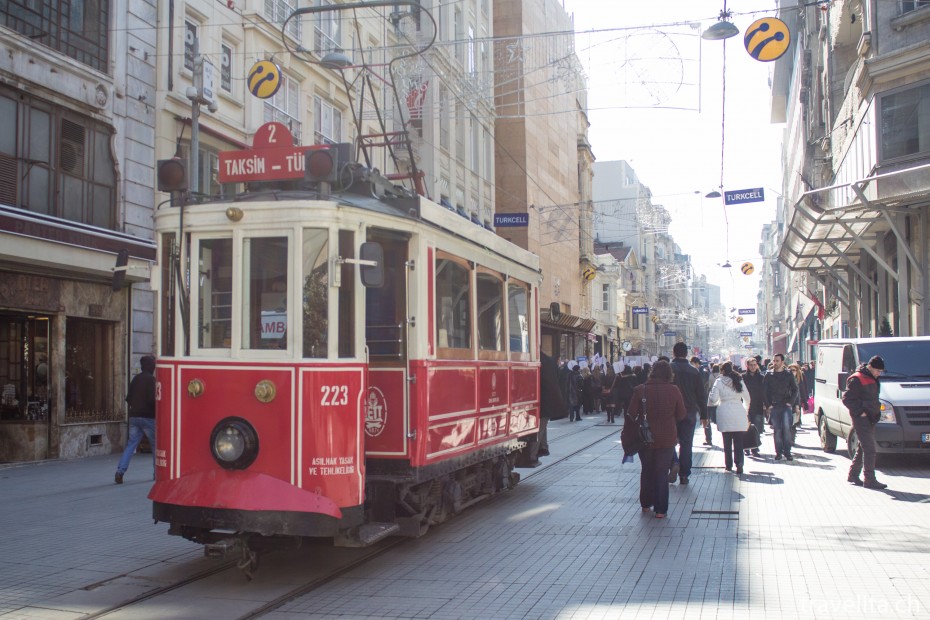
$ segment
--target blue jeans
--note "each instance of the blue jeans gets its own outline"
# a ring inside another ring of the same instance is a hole
[[[792,443],[791,432],[791,428],[793,421],[793,414],[791,405],[786,404],[781,405],[773,405],[770,414],[770,423],[774,430],[774,443],[776,455],[790,456]]]
[[[692,462],[692,446],[694,433],[697,422],[697,413],[689,413],[685,419],[677,422],[677,427],[678,443],[680,447],[678,458],[680,465],[679,477],[683,478],[687,478],[691,476]]]
[[[152,448],[153,466],[154,469],[154,458],[156,450],[155,435],[155,418],[129,417],[129,423],[128,442],[119,462],[117,469],[117,473],[124,474],[128,468],[131,459],[141,441],[144,434],[148,438]]]

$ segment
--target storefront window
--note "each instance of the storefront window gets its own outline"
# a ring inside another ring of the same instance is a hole
[[[113,376],[116,371],[113,365],[113,327],[111,323],[74,318],[68,318],[66,323],[65,416],[67,422],[81,422],[114,420],[119,412],[113,407],[112,396]]]
[[[45,421],[48,417],[50,369],[49,364],[49,321],[47,317],[40,317],[16,315],[0,315],[0,419],[11,420]]]

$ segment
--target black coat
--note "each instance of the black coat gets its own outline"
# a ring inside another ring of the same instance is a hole
[[[866,413],[871,423],[875,424],[879,421],[881,414],[879,397],[880,393],[880,381],[867,370],[867,365],[863,364],[851,375],[847,378],[846,389],[841,400],[849,411],[852,418],[860,417],[862,413]]]
[[[671,363],[674,376],[673,382],[677,385],[682,395],[686,411],[690,414],[698,411],[701,419],[707,419],[707,394],[704,381],[699,371],[691,365],[686,358],[674,358]]]
[[[773,371],[766,374],[763,383],[763,390],[764,402],[766,406],[773,405],[786,405],[790,406],[794,405],[798,392],[798,388],[797,383],[791,371],[786,368],[780,372]]]
[[[611,393],[610,398],[612,403],[617,409],[629,410],[629,403],[632,396],[635,384],[633,375],[616,375],[613,383],[611,387]]]
[[[764,376],[762,372],[750,373],[748,371],[742,374],[743,381],[749,393],[750,398],[749,415],[764,415],[764,401],[763,388]]]
[[[541,357],[540,374],[540,417],[553,420],[561,419],[567,417],[567,409],[563,400],[559,384],[559,370],[553,358],[543,353]]]

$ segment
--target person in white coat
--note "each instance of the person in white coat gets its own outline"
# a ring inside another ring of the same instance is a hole
[[[726,471],[732,471],[735,460],[736,474],[742,474],[744,458],[742,436],[749,426],[748,409],[749,395],[743,384],[741,376],[734,371],[732,363],[726,362],[721,366],[720,375],[714,383],[708,397],[708,406],[717,406],[716,420],[717,426],[723,437]]]

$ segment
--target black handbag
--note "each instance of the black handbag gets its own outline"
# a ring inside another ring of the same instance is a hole
[[[646,415],[646,408],[645,389],[642,401],[642,410],[638,416],[634,418],[627,410],[625,413],[624,426],[621,432],[621,444],[626,455],[631,455],[639,453],[643,449],[652,447],[654,443],[654,437]]]
[[[747,430],[743,432],[743,449],[753,449],[761,447],[761,438],[758,429],[755,425],[751,425]]]

